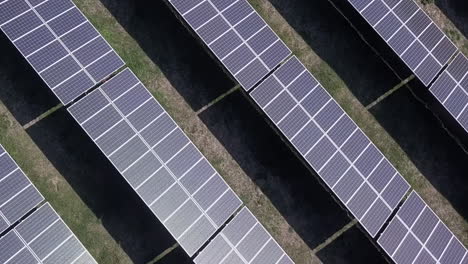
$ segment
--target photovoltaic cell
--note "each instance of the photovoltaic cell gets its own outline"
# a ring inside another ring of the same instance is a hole
[[[463,257],[467,254],[467,250],[461,243],[420,197],[414,190],[409,196],[382,234],[378,240],[378,243],[397,264],[406,263],[462,263]]]
[[[117,54],[70,0],[48,0],[44,1],[30,0],[8,0],[0,4],[0,28],[64,105],[69,103],[122,67],[124,63]]]
[[[194,145],[129,69],[126,69],[67,109],[133,188],[189,255],[193,255],[211,236],[242,204],[237,196]]]
[[[4,149],[0,144],[0,224],[0,233],[19,220],[45,199],[42,196],[12,158]]]
[[[460,52],[433,84],[429,90],[437,99],[450,113],[468,133],[468,75],[468,59]]]
[[[297,58],[293,57],[281,66],[269,77],[251,92],[251,96],[310,165],[370,234],[374,238],[378,232],[409,189],[409,185],[341,108]]]
[[[458,49],[455,46],[450,40],[424,12],[413,0],[390,1],[386,0],[348,0],[351,4],[401,58],[406,64],[425,85],[429,85]]]
[[[69,264],[75,263],[92,264],[97,263],[63,221],[48,203],[46,203],[29,216],[22,222],[0,239],[0,263],[9,264],[19,263],[24,264],[42,263],[47,264],[54,264],[58,263]]]
[[[194,260],[195,264],[206,264],[217,263],[221,264],[236,263],[254,263],[258,264],[269,263],[287,263],[292,264],[294,263],[284,251],[255,217],[245,206],[204,249],[198,254]]]
[[[214,54],[241,85],[245,90],[249,90],[291,54],[290,50],[279,38],[265,22],[246,0],[209,0],[191,1],[169,0],[175,9],[184,19],[198,35]]]

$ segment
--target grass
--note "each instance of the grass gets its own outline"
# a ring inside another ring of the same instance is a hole
[[[298,263],[319,263],[308,247],[287,223],[269,200],[242,170],[236,162],[201,121],[196,114],[169,82],[155,63],[145,53],[134,39],[119,25],[115,19],[98,0],[74,0],[77,5],[109,42],[150,91],[187,134],[215,168],[266,227],[270,230],[281,245],[285,247],[291,257]]]
[[[52,165],[38,148],[25,131],[9,112],[4,105],[0,102],[0,142],[17,162],[38,189],[57,211],[99,263],[131,263],[131,261],[113,238],[109,234],[101,224],[99,220],[74,191],[61,174]],[[14,87],[3,87],[7,90]]]
[[[356,98],[334,70],[322,60],[317,55],[295,30],[284,19],[267,0],[249,0],[267,22],[280,36],[296,55],[331,94],[343,108],[384,154],[411,185],[415,190],[419,192],[422,196],[458,237],[466,244],[468,244],[468,223],[432,185],[420,172],[398,144]],[[355,78],[365,78],[365,76],[358,76]]]

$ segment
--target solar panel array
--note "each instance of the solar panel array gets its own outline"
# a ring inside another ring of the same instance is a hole
[[[51,264],[55,264],[59,263],[64,264],[88,264],[97,263],[50,205],[47,203],[42,206],[25,220],[0,239],[0,263],[9,264],[21,263],[22,264],[33,264],[38,263]]]
[[[291,53],[289,49],[265,22],[246,0],[171,0],[169,1],[184,19],[241,85],[246,90],[250,89],[263,78],[281,62],[285,60]]]
[[[8,153],[4,149],[0,144],[0,234],[19,220],[45,199],[43,197],[38,191],[28,178],[25,175]]]
[[[189,255],[193,255],[241,205],[241,201],[189,139],[131,71],[126,69],[70,107],[69,111],[77,121],[133,188]]]
[[[211,242],[206,248],[205,247],[193,261],[197,264],[208,264],[217,263],[222,264],[235,263],[244,264],[242,263],[262,264],[266,263],[281,264],[292,264],[294,263],[249,210],[245,206]]]
[[[83,93],[97,84],[124,65],[122,60],[75,5],[69,0],[7,0],[0,3],[0,28],[64,105],[68,104]]]
[[[399,56],[406,64],[425,85],[429,85],[431,82],[448,62],[457,49],[450,40],[425,13],[413,0],[348,0],[353,6],[367,21]]]
[[[468,102],[468,59],[461,53],[456,56],[456,57],[434,83],[429,90],[442,104],[468,133],[468,108],[467,110]]]
[[[422,264],[439,263],[445,264],[446,263],[467,263],[468,259],[467,250],[445,225],[435,214],[421,198],[417,193],[413,191],[386,228],[378,240],[379,244],[397,264],[408,263]]]
[[[341,201],[359,221],[369,234],[374,237],[409,189],[409,185],[377,148],[357,126],[296,57],[292,57],[256,88],[251,92],[251,96],[260,107],[280,130]]]

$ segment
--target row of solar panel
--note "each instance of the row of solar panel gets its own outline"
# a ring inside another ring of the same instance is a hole
[[[441,263],[462,264],[468,263],[468,257],[467,250],[463,245],[420,197],[414,190],[399,210],[395,217],[391,220],[389,224],[378,240],[378,243],[392,259],[398,264],[408,263],[423,264]]]
[[[43,197],[7,152],[0,145],[0,234],[13,226],[15,227],[4,234],[0,240],[0,263],[19,263],[23,264],[34,263],[96,263],[92,257],[48,203],[45,204],[35,211],[33,210],[45,199]],[[30,211],[34,211],[32,214],[23,219]]]
[[[249,90],[292,53],[289,49],[272,30],[246,0],[170,0],[169,2],[174,6],[177,11],[197,34],[226,68],[242,86],[245,90]]]
[[[259,264],[271,263],[280,264],[292,264],[294,263],[248,209],[244,207],[227,225],[199,254],[194,260],[196,264],[210,264],[214,263],[225,264],[242,264],[246,263]]]
[[[467,110],[468,102],[468,60],[461,52],[450,64],[438,78],[431,87],[430,91],[459,123],[468,133],[468,108]]]
[[[12,158],[4,149],[0,144],[0,234],[19,220],[45,199],[42,196]]]
[[[292,57],[256,88],[250,94],[254,100],[288,139],[297,150],[360,222],[373,238],[378,232],[409,189],[409,185],[336,102],[326,91],[296,57]]]
[[[18,263],[25,264],[34,264],[38,263],[51,264],[63,263],[64,264],[93,264],[97,263],[50,205],[47,202],[0,239],[0,263],[7,264],[14,264]]]
[[[130,70],[126,69],[70,107],[69,111],[72,115],[133,188],[189,255],[193,255],[210,237],[214,232],[228,220],[241,205],[241,201],[189,139]]]
[[[69,103],[122,67],[124,63],[112,48],[96,30],[76,6],[69,0],[46,0],[42,1],[22,0],[8,0],[0,4],[0,28],[64,105]]]
[[[429,85],[448,62],[457,50],[455,46],[450,40],[425,13],[413,0],[348,0],[353,6],[400,57],[407,65],[425,85]]]
[[[296,58],[292,58],[277,70],[251,93],[252,97],[321,177],[372,236],[376,236],[391,214],[409,189],[409,185],[323,88]],[[356,0],[352,2],[363,15],[426,85],[431,82],[456,51],[455,47],[450,41],[413,1],[388,1]],[[204,263],[238,259],[237,242],[233,242],[222,233],[194,260]],[[438,263],[458,263],[465,255],[464,247],[454,238],[439,247],[448,249]],[[174,1],[172,3],[194,30],[198,30],[186,15],[197,8],[203,1]],[[413,263],[407,252],[414,250],[405,239],[398,254],[402,260],[397,263]],[[217,55],[203,35],[209,33],[217,37],[219,30],[212,26],[206,30],[197,33],[212,50]],[[219,10],[228,9],[234,1],[212,1]],[[416,263],[433,263],[426,258],[426,252],[421,250]],[[467,103],[459,104],[461,111],[465,109]],[[434,235],[434,241],[442,241],[439,236]],[[458,80],[460,87],[461,77],[465,76],[466,69]],[[240,81],[246,90],[251,89]],[[253,259],[247,258],[245,264]]]
[[[195,147],[130,71],[126,70],[70,108],[71,113],[125,178],[189,254],[194,254],[203,244],[240,206],[241,202],[238,198]],[[63,103],[67,104],[120,68],[124,63],[70,0],[8,0],[0,3],[0,25],[3,31]],[[280,42],[276,41],[262,51],[260,46],[255,47],[256,55],[270,70],[277,65],[274,58],[281,49],[275,48]],[[262,37],[271,37],[257,17],[251,16],[251,21],[262,27]],[[255,32],[248,32],[244,22],[243,41],[254,39]],[[231,64],[233,68],[239,67],[238,56],[232,56]],[[247,70],[237,76],[250,78]],[[243,9],[247,13],[246,5],[240,5],[236,10]],[[238,30],[243,28],[238,22]]]

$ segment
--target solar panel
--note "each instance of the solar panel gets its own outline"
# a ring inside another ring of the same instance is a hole
[[[20,219],[45,199],[42,196],[12,158],[4,149],[0,144],[0,233],[6,230],[10,226]]]
[[[425,13],[413,0],[390,1],[388,0],[348,0],[352,5],[378,33],[406,64],[425,85],[429,85],[452,56],[458,50],[450,40]]]
[[[0,239],[0,263],[9,264],[21,263],[22,264],[32,264],[36,263],[53,264],[59,263],[64,264],[70,264],[74,263],[87,264],[97,263],[73,233],[48,203],[42,206],[30,216]]]
[[[292,57],[256,88],[250,94],[254,100],[328,186],[358,220],[371,236],[375,236],[406,193],[410,186],[376,147],[296,57]]]
[[[44,1],[22,0],[8,0],[0,3],[0,28],[63,104],[67,104],[106,78],[124,65],[123,61],[92,25],[76,6],[69,0],[50,0]]]
[[[249,263],[256,264],[271,263],[292,264],[294,263],[284,251],[255,217],[245,206],[210,243],[210,244],[201,251],[193,261],[197,264],[206,264],[217,263],[221,264],[236,263]]]
[[[137,78],[129,69],[126,69],[70,107],[69,111],[72,115],[152,211],[189,255],[193,255],[209,238],[241,205],[241,201],[189,139]]]
[[[413,191],[394,217],[389,224],[378,240],[378,242],[386,252],[397,264],[404,263],[415,263],[419,264],[436,263],[467,263],[462,261],[464,257],[466,262],[467,250],[463,245],[453,234],[420,197],[417,193]]]
[[[460,52],[456,57],[438,78],[431,87],[430,91],[438,100],[459,123],[468,133],[468,112],[467,108],[468,104],[468,59]]]
[[[291,54],[290,50],[265,22],[246,0],[193,0],[189,1],[183,0],[170,0],[169,2],[174,6],[177,11],[197,34],[246,91],[250,89]]]

